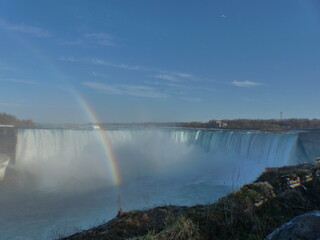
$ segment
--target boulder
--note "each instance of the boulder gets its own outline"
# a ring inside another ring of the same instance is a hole
[[[315,240],[320,239],[320,211],[313,211],[298,216],[276,229],[270,234],[264,240]]]

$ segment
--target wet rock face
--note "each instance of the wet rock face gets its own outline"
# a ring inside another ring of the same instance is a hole
[[[320,239],[320,211],[314,211],[295,217],[290,221],[284,224],[280,227],[276,229],[269,235],[264,240],[315,240]]]
[[[15,159],[15,151],[17,140],[17,129],[15,128],[8,128],[0,127],[0,154],[5,154],[10,157],[13,163]]]

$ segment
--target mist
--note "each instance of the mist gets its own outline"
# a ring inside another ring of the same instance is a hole
[[[291,154],[296,153],[298,135],[249,132],[211,131],[179,129],[129,129],[111,130],[104,132],[109,140],[115,159],[120,178],[120,184],[115,184],[111,170],[108,155],[101,140],[101,130],[47,129],[19,129],[15,163],[8,166],[4,180],[0,182],[0,204],[7,207],[1,209],[0,221],[6,224],[0,225],[0,231],[6,239],[38,239],[51,239],[57,233],[70,234],[76,230],[89,228],[115,216],[119,207],[117,200],[121,197],[121,208],[125,211],[133,209],[142,209],[162,205],[189,205],[209,203],[248,182],[252,181],[268,166],[276,166],[288,164],[293,159]],[[16,223],[28,219],[28,224],[16,230]]]

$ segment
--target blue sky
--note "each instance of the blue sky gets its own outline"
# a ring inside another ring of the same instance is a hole
[[[106,1],[100,0],[58,0],[54,1],[34,0],[1,0],[0,8],[0,111],[13,114],[23,119],[32,119],[37,122],[87,122],[91,120],[79,100],[86,101],[102,122],[184,121],[207,121],[211,119],[256,118],[278,118],[282,110],[284,118],[320,118],[320,2],[316,0],[216,0],[209,1],[169,0]]]

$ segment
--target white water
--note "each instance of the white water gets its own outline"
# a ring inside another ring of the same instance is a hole
[[[268,166],[280,166],[294,162],[298,135],[249,132],[150,129],[146,130],[112,130],[107,133],[116,157],[122,182],[121,186],[114,186],[106,156],[97,131],[77,130],[30,129],[19,131],[16,155],[16,163],[8,168],[5,180],[0,183],[0,239],[51,239],[61,234],[67,234],[82,228],[91,227],[115,216],[118,208],[117,203],[118,194],[121,196],[122,207],[125,211],[132,209],[141,209],[158,205],[168,204],[191,205],[211,202],[245,183],[253,180]]]

